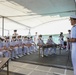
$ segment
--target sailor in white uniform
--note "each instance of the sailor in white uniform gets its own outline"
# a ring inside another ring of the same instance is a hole
[[[59,44],[61,45],[61,49],[65,48],[64,47],[64,39],[63,32],[61,32],[59,37],[59,41],[60,43]]]
[[[14,37],[13,35],[12,40],[10,44],[12,51],[11,49],[12,53],[11,57],[12,59],[15,58],[19,58],[18,55],[19,55],[18,46],[18,40],[17,42],[15,35]]]
[[[18,57],[19,55],[19,47],[18,49],[19,45],[18,42],[15,36],[14,44],[15,56],[15,58],[20,58]]]
[[[34,41],[37,46],[38,38],[38,34],[39,33],[35,32]]]
[[[44,53],[44,56],[48,56],[47,48],[46,47],[44,51],[42,49],[43,44],[44,46],[45,44],[42,38],[42,35],[39,35],[38,42],[37,44],[40,48],[40,53],[43,58],[43,51]]]
[[[71,30],[71,37],[68,41],[72,43],[72,48],[71,55],[73,67],[74,71],[74,75],[76,75],[76,15],[72,16],[71,15],[70,19],[72,27]]]
[[[47,39],[47,43],[48,45],[52,45],[54,47],[48,48],[47,52],[48,50],[49,52],[47,53],[51,54],[54,53],[52,54],[56,54],[56,49],[55,45],[56,45],[53,40],[52,35],[50,35],[48,41]],[[53,53],[52,51],[53,49]]]
[[[27,43],[28,51],[31,55],[32,52],[32,49],[31,48],[32,44],[30,38],[28,36]]]
[[[18,52],[19,50],[19,57],[22,57],[23,55],[23,53],[22,48],[23,50],[22,45],[22,40],[20,34],[17,39],[19,46],[18,50],[19,48]]]
[[[27,36],[24,36],[24,38],[22,42],[23,46],[23,55],[24,55],[28,54],[29,55],[28,49],[27,44]]]
[[[9,46],[10,47],[9,37],[6,37],[4,41],[3,40],[3,44],[4,50],[3,48],[4,52],[4,56],[7,57],[11,58],[10,57],[10,53],[11,55],[10,50]]]
[[[6,48],[8,49],[9,53],[9,58],[11,58],[11,54],[10,45],[10,37],[6,37]]]
[[[66,41],[68,42],[67,43],[66,51],[69,50],[71,50],[71,42]],[[66,40],[70,39],[71,37],[71,30],[68,30],[68,33],[66,38],[68,39]]]
[[[15,45],[14,44],[14,38],[13,36],[10,42],[10,46],[11,56],[12,61],[15,57],[15,53],[14,48]]]
[[[17,39],[18,33],[17,35],[17,30],[14,30],[14,32],[13,36],[16,36]]]
[[[31,46],[31,50],[32,52],[36,52],[37,50],[36,44],[35,43],[32,38],[32,35],[30,38],[30,41],[32,45]]]

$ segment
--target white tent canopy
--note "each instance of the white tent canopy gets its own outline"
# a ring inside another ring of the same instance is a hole
[[[50,22],[59,20],[63,20],[68,19],[69,16],[73,14],[75,14],[76,10],[76,5],[75,0],[0,0],[0,14],[1,18],[0,20],[1,22],[3,17],[4,19],[4,23],[5,21],[4,26],[5,24],[4,29],[10,30],[17,29],[32,29],[37,27],[41,25],[43,25]],[[0,28],[2,28],[2,24],[0,24]],[[11,23],[13,23],[13,25],[11,28]]]

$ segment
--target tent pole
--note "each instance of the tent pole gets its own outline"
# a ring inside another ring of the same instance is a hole
[[[9,29],[8,31],[8,37],[9,35]]]
[[[4,17],[2,17],[2,36],[4,36]]]

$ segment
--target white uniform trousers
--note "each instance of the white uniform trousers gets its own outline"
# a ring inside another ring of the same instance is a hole
[[[19,49],[18,52],[19,50],[19,55],[22,55],[23,54],[22,49],[22,47],[17,48]]]
[[[14,49],[15,53],[15,57],[19,55],[18,47],[15,47]]]
[[[72,52],[71,50],[72,53],[71,54],[73,67],[74,69],[74,75],[76,75],[76,47],[73,47],[72,45]]]
[[[11,58],[12,60],[15,56],[15,52],[14,49],[12,50],[11,51]]]
[[[28,48],[27,46],[26,46],[24,46],[23,51],[24,56],[27,52]]]
[[[4,52],[0,51],[0,57],[3,57],[3,53]]]

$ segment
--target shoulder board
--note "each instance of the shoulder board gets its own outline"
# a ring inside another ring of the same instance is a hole
[[[76,27],[76,25],[75,25],[72,27]]]

